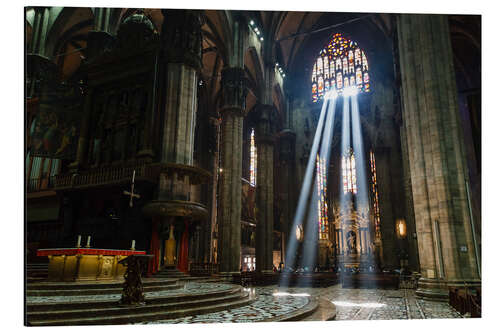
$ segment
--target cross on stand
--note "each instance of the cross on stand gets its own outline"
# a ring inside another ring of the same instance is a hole
[[[124,194],[130,196],[129,206],[132,207],[133,207],[133,198],[135,198],[139,199],[140,197],[140,195],[134,193],[135,175],[136,171],[134,169],[133,173],[131,187],[131,191],[123,191]]]

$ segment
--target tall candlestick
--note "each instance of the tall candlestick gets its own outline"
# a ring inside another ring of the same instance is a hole
[[[132,240],[131,250],[135,250],[135,240]]]
[[[89,248],[90,246],[90,244],[91,236],[88,236],[87,241],[86,247]]]
[[[77,242],[77,243],[76,247],[79,248],[81,247],[81,235],[78,235]]]

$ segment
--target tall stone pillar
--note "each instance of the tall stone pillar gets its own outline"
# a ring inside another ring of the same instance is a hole
[[[111,26],[110,21],[112,12],[118,10],[114,8],[94,8],[94,24],[93,29],[89,31],[88,35],[88,39],[86,53],[87,61],[91,61],[108,50],[110,50],[113,46],[115,39],[111,32]]]
[[[32,38],[28,46],[27,59],[27,78],[26,95],[28,98],[39,97],[47,93],[51,93],[54,89],[52,85],[57,79],[59,75],[57,66],[46,54],[46,44],[50,20],[50,11],[48,7],[33,7],[35,13],[33,23],[33,29]]]
[[[282,213],[281,225],[282,237],[282,262],[285,263],[286,249],[290,234],[292,227],[294,217],[295,209],[294,203],[298,185],[297,185],[295,173],[295,133],[289,129],[284,129],[279,134],[279,144],[280,148],[279,153],[279,169],[280,171],[278,175],[280,184],[279,203]]]
[[[241,215],[242,149],[243,119],[246,107],[246,97],[248,89],[244,69],[244,59],[249,31],[248,24],[243,15],[236,11],[233,17],[231,49],[229,53],[228,66],[221,71],[222,105],[220,112],[222,117],[220,146],[222,159],[221,186],[221,207],[218,225],[218,252],[219,274],[229,279],[232,275],[240,273],[241,247]]]
[[[218,241],[219,259],[219,272],[221,276],[229,277],[240,272],[241,240],[241,214],[242,138],[243,120],[245,109],[245,102],[247,91],[244,68],[240,67],[233,67],[223,69],[221,82],[222,88],[223,106],[220,111],[222,116],[222,132],[221,151],[222,155],[221,190],[221,215],[219,221]]]
[[[189,165],[193,164],[194,135],[196,116],[197,94],[197,71],[201,66],[201,24],[200,15],[197,11],[171,9],[173,10],[162,10],[164,17],[163,33],[165,70],[167,74],[163,92],[165,96],[164,109],[163,136],[162,142],[161,161]]]
[[[382,254],[381,258],[383,267],[389,269],[396,269],[400,267],[398,260],[398,246],[395,232],[396,228],[395,228],[397,216],[393,206],[396,198],[393,194],[393,186],[394,176],[391,172],[391,158],[395,158],[391,154],[391,149],[387,147],[380,147],[375,149],[374,153],[375,155],[378,185],[379,203],[381,222],[380,221]]]
[[[188,224],[193,221],[200,221],[207,222],[208,212],[205,206],[200,203],[194,195],[193,185],[198,185],[210,179],[210,174],[206,171],[193,165],[194,136],[197,102],[197,71],[201,66],[201,16],[197,10],[161,10],[164,17],[162,29],[162,41],[163,45],[160,72],[163,76],[159,94],[165,97],[159,102],[162,103],[161,148],[159,152],[159,169],[158,197],[143,207],[144,212],[159,221],[159,229],[164,229],[166,224],[175,225],[176,230],[183,228],[184,232],[179,239],[177,267],[183,271],[188,271]]]
[[[257,194],[256,198],[257,212],[256,243],[256,270],[263,273],[272,273],[273,269],[273,241],[274,207],[274,191],[273,187],[274,181],[274,150],[275,138],[273,132],[272,116],[274,111],[273,105],[266,105],[260,104],[257,109],[258,117],[255,136],[257,149]]]
[[[472,286],[480,284],[480,274],[472,231],[466,192],[467,166],[465,157],[463,136],[457,102],[457,95],[449,28],[447,15],[400,15],[397,22],[402,84],[403,116],[406,132],[419,254],[422,277],[417,290],[417,296],[433,298],[447,298],[447,286],[464,285]]]

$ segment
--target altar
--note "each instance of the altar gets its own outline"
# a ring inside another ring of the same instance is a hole
[[[39,249],[36,256],[47,256],[49,260],[48,273],[48,281],[64,281],[68,282],[89,281],[103,281],[121,280],[126,269],[119,261],[131,255],[145,255],[145,251],[107,249],[81,248],[58,248],[54,249]]]

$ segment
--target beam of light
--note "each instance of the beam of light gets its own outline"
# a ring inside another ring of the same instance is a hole
[[[346,87],[343,92],[344,96],[356,96],[358,93],[359,92],[357,87],[355,86],[348,86],[350,87]]]
[[[328,99],[334,99],[334,100],[338,97],[338,93],[336,89],[334,89],[330,90],[326,95],[325,98]]]
[[[359,111],[358,96],[351,96],[352,110],[353,145],[357,176],[357,188],[358,192],[355,197],[356,205],[356,209],[362,213],[364,212],[366,218],[369,219],[369,212],[370,206],[368,194],[368,180],[366,172],[365,156]],[[365,239],[365,243],[362,249],[364,254],[368,254],[369,252],[370,245],[373,241],[369,232],[365,231],[365,238],[360,235],[358,243]],[[368,267],[375,267],[374,256],[367,255],[368,262],[366,263]]]
[[[381,303],[369,303],[371,302],[365,303],[357,303],[345,301],[331,301],[334,305],[342,307],[353,307],[372,308],[379,308],[387,306],[387,304]]]
[[[340,180],[339,184],[340,188],[340,204],[339,209],[341,215],[346,215],[351,213],[347,210],[351,208],[348,204],[350,200],[351,196],[348,192],[344,193],[344,180],[343,176],[344,170],[342,167],[343,156],[350,150],[351,142],[350,143],[351,136],[349,104],[349,97],[344,93],[343,100],[342,129],[341,138],[341,149],[340,153],[341,157],[340,170]],[[341,229],[339,235],[339,242],[338,246],[340,256],[344,255],[345,243],[346,242],[342,224],[340,226]],[[343,266],[341,273],[343,276],[344,272]]]
[[[282,292],[276,292],[272,294],[274,295],[272,296],[279,297],[289,296],[294,297],[310,297],[311,295],[307,293],[296,293]]]
[[[357,96],[351,96],[352,110],[352,120],[353,142],[353,149],[355,157],[356,172],[358,173],[357,177],[357,189],[356,202],[362,205],[368,205],[368,187],[366,173],[364,145],[363,144],[363,138],[360,121],[358,100]]]
[[[301,266],[308,269],[309,272],[314,272],[316,265],[318,247],[319,227],[318,223],[319,219],[318,204],[320,199],[317,189],[320,175],[316,172],[315,182],[316,186],[314,186],[310,202],[305,236],[304,239],[304,248]],[[334,99],[328,107],[326,122],[322,138],[318,164],[323,159],[325,162],[326,168],[328,168],[332,142],[336,103]],[[329,175],[327,171],[325,175]],[[312,280],[307,281],[312,283]]]
[[[296,229],[303,220],[306,208],[307,201],[311,187],[316,156],[318,151],[322,132],[324,127],[325,117],[327,108],[328,100],[324,100],[323,103],[319,119],[307,165],[297,206],[290,234],[285,255],[285,270],[293,269],[298,242],[293,231]],[[284,273],[281,277],[280,285],[288,286],[288,275]]]
[[[349,101],[349,97],[344,95],[343,102],[342,126],[341,143],[341,162],[343,156],[349,150],[350,146],[350,124]],[[343,170],[341,164],[340,181],[340,208],[342,215],[346,214],[347,204],[349,196],[344,191],[344,187]],[[344,236],[341,232],[341,237],[339,244],[341,254],[344,252]]]

